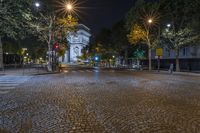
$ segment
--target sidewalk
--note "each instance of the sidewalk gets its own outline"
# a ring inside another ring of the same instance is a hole
[[[18,68],[20,69],[7,69],[3,71],[0,71],[0,76],[7,75],[21,75],[19,76],[27,75],[25,76],[30,75],[42,75],[51,74],[60,73],[58,72],[49,72],[43,69],[32,68],[22,69]]]
[[[173,72],[172,76],[173,75],[178,75],[191,76],[200,76],[200,73],[196,72]],[[152,70],[153,73],[157,73],[170,74],[168,71],[163,71],[162,69],[159,73],[157,70]]]

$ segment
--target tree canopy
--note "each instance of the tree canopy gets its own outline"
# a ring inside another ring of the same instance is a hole
[[[199,9],[200,2],[197,0],[175,0],[177,1],[171,0],[148,1],[142,0],[137,0],[135,6],[127,13],[126,18],[126,28],[130,33],[128,36],[129,42],[133,44],[142,41],[146,41],[147,44],[162,46],[169,46],[170,48],[175,50],[176,54],[176,70],[179,71],[179,49],[186,45],[199,44],[200,36],[199,37],[200,17],[199,13],[200,7]],[[147,20],[151,18],[151,23],[149,20],[149,25]],[[150,39],[149,41],[144,35]]]
[[[33,18],[33,14],[31,12],[31,4],[32,4],[31,0],[1,0],[0,3],[0,37],[5,36],[13,38],[21,38],[25,37],[25,36],[29,30],[29,23],[32,19]]]

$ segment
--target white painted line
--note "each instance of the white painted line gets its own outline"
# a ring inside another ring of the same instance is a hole
[[[17,88],[13,86],[6,86],[8,87],[4,86],[5,87],[0,86],[0,91],[1,89],[4,90],[9,90]]]
[[[5,94],[9,93],[9,91],[0,91],[0,94]]]

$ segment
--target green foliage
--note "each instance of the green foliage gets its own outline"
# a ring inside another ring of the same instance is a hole
[[[118,54],[122,53],[127,50],[130,46],[130,44],[129,43],[126,34],[127,36],[127,32],[124,25],[125,25],[125,24],[124,20],[121,21],[115,24],[112,28],[111,33],[111,37],[112,47],[116,53],[117,52]]]
[[[21,48],[17,51],[17,54],[22,56],[23,55],[25,54],[25,50]]]
[[[123,55],[128,52],[129,47],[131,47],[129,43],[126,34],[127,36],[127,32],[124,26],[125,24],[123,20],[115,24],[111,29],[107,29],[105,28],[100,31],[95,38],[95,40],[93,43],[91,50],[93,55],[95,55],[96,54],[101,56],[101,59],[105,60],[109,60],[114,54],[117,58],[117,56],[125,56],[126,58],[126,55]]]
[[[6,52],[14,54],[18,53],[17,52],[20,48],[19,44],[18,44],[13,41],[4,41],[4,43],[3,47],[4,53]]]
[[[34,29],[35,33],[39,39],[41,41],[46,42],[49,44],[53,42],[51,41],[63,43],[67,43],[67,39],[66,37],[70,30],[71,31],[75,31],[75,27],[77,26],[78,22],[78,20],[70,15],[66,17],[60,18],[56,18],[55,14],[52,10],[52,13],[40,13],[40,17],[36,20],[34,24],[32,24],[32,28]]]
[[[148,1],[150,2],[143,0],[137,0],[135,4],[130,10],[127,14],[126,17],[126,22],[125,26],[128,31],[130,32],[131,28],[132,30],[133,25],[137,24],[143,28],[144,29],[146,29],[148,24],[148,19],[152,19],[153,21],[153,23],[151,25],[152,30],[154,26],[157,26],[160,18],[159,10],[160,6],[160,3],[156,2]]]
[[[128,39],[131,44],[137,44],[139,42],[147,42],[148,41],[147,38],[148,40],[148,35],[147,30],[146,32],[143,28],[142,30],[142,27],[136,24],[132,27],[132,28],[130,32],[131,33],[127,35]]]
[[[126,22],[126,26],[130,33],[127,35],[128,37],[129,42],[132,44],[137,44],[138,42],[142,42],[147,44],[150,47],[148,48],[152,48],[159,44],[159,39],[158,37],[160,33],[159,32],[159,24],[160,16],[159,11],[160,3],[156,2],[147,2],[143,0],[138,0],[133,8],[127,13]],[[147,21],[151,20],[152,22],[150,23]]]
[[[89,48],[90,47],[86,46],[82,49],[82,56],[79,57],[79,59],[84,60],[86,60],[92,56],[89,52]]]
[[[37,59],[41,57],[46,57],[46,54],[47,48],[43,47],[45,46],[39,45],[35,47],[32,54],[31,55],[32,59]]]
[[[33,17],[31,10],[31,0],[1,0],[0,5],[0,16],[4,16],[2,17],[0,17],[0,36],[5,36],[13,38],[22,38],[26,36],[27,32],[29,32],[29,25]]]
[[[64,44],[60,44],[59,47],[58,52],[57,50],[58,56],[59,57],[64,56],[67,48],[68,47]]]
[[[132,27],[134,24],[139,22],[140,20],[141,22],[140,17],[140,12],[143,8],[143,6],[145,2],[144,0],[137,0],[135,3],[135,7],[134,5],[126,15],[126,22],[125,26],[128,32],[129,31],[130,31]]]
[[[200,29],[200,16],[199,12],[200,10],[199,5],[200,7],[200,0],[161,0],[154,2],[148,2],[144,0],[137,0],[135,5],[127,14],[126,21],[126,27],[129,32],[128,38],[130,43],[135,44],[142,41],[146,42],[151,48],[157,45],[161,45],[167,47],[176,51],[176,58],[177,62],[176,65],[178,71],[179,69],[179,60],[178,62],[179,54],[179,49],[186,45],[199,44],[200,37],[199,33]],[[148,18],[151,18],[153,21],[150,26],[147,21]],[[172,27],[165,27],[169,23]]]
[[[186,45],[196,44],[194,43],[198,41],[199,41],[200,35],[198,34],[194,34],[196,33],[191,30],[192,29],[187,28],[182,29],[178,30],[180,31],[174,32],[173,29],[165,29],[162,33],[162,34],[164,38],[169,40],[170,43],[167,44],[168,48],[173,49],[178,49]]]
[[[167,28],[165,27],[162,33],[163,37],[169,40],[170,41],[170,45],[172,49],[178,49],[183,46],[185,45],[194,43],[198,41],[199,39],[199,34],[196,30],[195,27],[197,27],[197,25],[200,25],[200,22],[198,21],[199,17],[199,13],[196,12],[200,9],[195,5],[198,5],[199,2],[192,1],[188,0],[175,0],[177,1],[169,0],[162,0],[163,8],[162,12],[166,17],[167,15],[166,19],[163,19],[163,23],[164,22],[167,20],[172,23],[170,28]],[[165,7],[163,6],[166,5]]]

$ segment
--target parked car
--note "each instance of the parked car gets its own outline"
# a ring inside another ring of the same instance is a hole
[[[132,68],[134,69],[141,70],[142,68],[142,66],[137,64],[132,64]]]

